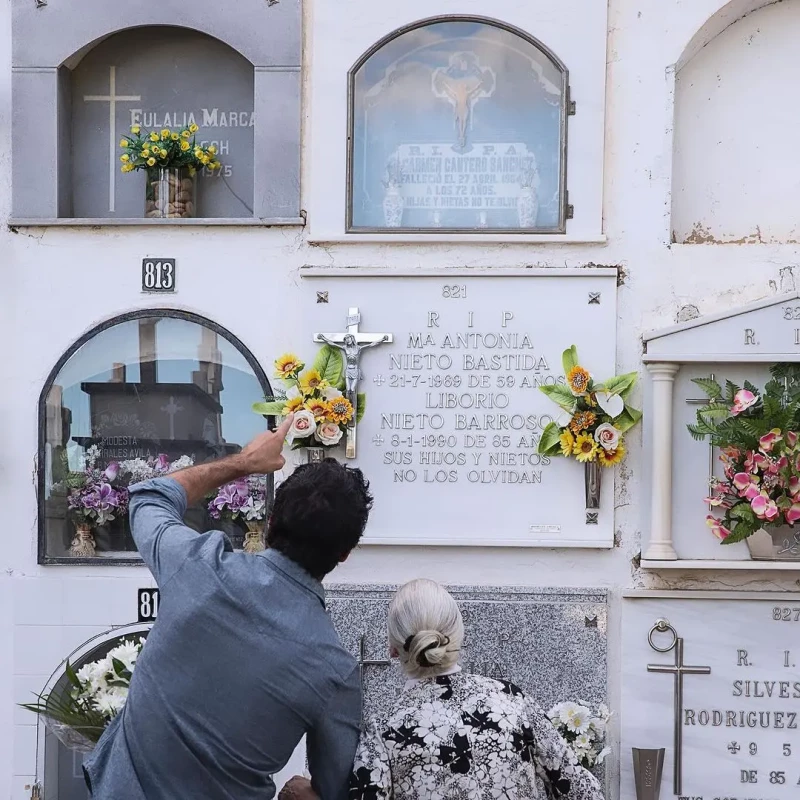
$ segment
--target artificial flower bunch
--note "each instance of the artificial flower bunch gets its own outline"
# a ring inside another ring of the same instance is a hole
[[[208,503],[208,513],[214,519],[236,520],[240,519],[250,522],[265,520],[266,512],[266,480],[264,476],[256,475],[251,475],[239,480],[223,485]]]
[[[265,402],[255,403],[252,408],[257,414],[284,416],[294,414],[293,422],[287,438],[293,449],[308,447],[335,447],[353,419],[353,406],[343,394],[345,383],[344,359],[340,350],[325,344],[320,350],[313,364],[309,369],[296,355],[289,353],[283,355],[275,361],[275,374],[282,382],[285,388],[281,395]],[[357,400],[358,410],[355,421],[360,421],[365,409],[366,402],[364,394],[359,394]]]
[[[547,716],[562,737],[574,752],[580,765],[588,769],[602,763],[611,751],[609,747],[603,746],[611,713],[605,705],[599,704],[596,714],[592,712],[590,704],[583,701],[576,702],[562,702],[555,705],[547,712]]]
[[[23,708],[43,716],[51,729],[64,744],[76,750],[89,751],[99,739],[109,722],[120,713],[127,699],[132,674],[145,642],[144,636],[137,639],[125,639],[103,658],[86,664],[76,672],[67,660],[65,672],[69,685],[66,691],[54,691],[46,695],[40,695],[34,704],[22,704]]]
[[[575,345],[563,352],[562,358],[565,375],[563,381],[553,385],[540,386],[540,390],[560,407],[561,412],[557,418],[546,426],[540,438],[538,452],[544,455],[559,455],[573,458],[582,463],[597,462],[605,467],[611,467],[620,462],[625,454],[623,435],[640,421],[642,413],[628,405],[627,400],[636,382],[637,374],[633,372],[609,379],[601,384],[596,383],[590,373],[579,363]]]
[[[127,460],[120,462],[119,467],[121,474],[127,477],[130,485],[146,480],[162,477],[178,470],[193,466],[194,460],[191,456],[185,455],[176,460],[171,462],[166,454],[160,454],[156,457],[140,458]]]
[[[191,175],[195,171],[206,167],[211,170],[218,170],[222,166],[217,157],[217,148],[214,144],[204,147],[197,143],[198,126],[194,123],[180,130],[162,129],[158,131],[146,132],[138,125],[133,125],[130,130],[130,135],[120,139],[120,146],[124,151],[120,158],[122,165],[121,170],[125,173],[143,169],[171,169],[188,167]]]
[[[742,388],[728,380],[724,388],[713,378],[701,378],[693,380],[708,396],[709,402],[697,410],[697,422],[687,427],[695,439],[709,439],[712,445],[719,447],[724,477],[711,477],[711,496],[705,501],[722,513],[722,517],[707,515],[707,524],[724,545],[742,541],[762,528],[796,524],[800,518],[800,414],[800,367],[796,365],[776,365],[772,367],[772,378],[761,392],[747,381]]]
[[[69,513],[77,524],[90,524],[103,525],[126,513],[129,499],[127,487],[121,479],[120,465],[113,461],[105,468],[97,467],[100,450],[96,445],[88,448],[84,457],[83,469],[79,471],[70,471],[65,452],[64,461],[67,473],[64,483],[67,489],[67,505]]]

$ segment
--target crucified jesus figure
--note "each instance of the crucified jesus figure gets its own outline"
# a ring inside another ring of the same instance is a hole
[[[384,343],[390,340],[388,335],[376,341],[358,344],[354,334],[347,333],[341,343],[331,340],[323,334],[318,334],[318,338],[325,343],[343,351],[345,359],[345,395],[352,405],[354,411],[353,416],[349,423],[350,428],[354,426],[357,408],[357,391],[358,383],[362,376],[359,364],[361,351]]]

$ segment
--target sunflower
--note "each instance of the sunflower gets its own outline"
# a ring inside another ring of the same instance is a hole
[[[319,419],[329,414],[330,410],[328,403],[322,399],[312,398],[305,404],[305,408],[310,411],[311,411],[315,418]]]
[[[573,453],[579,462],[588,462],[594,460],[598,452],[598,445],[590,435],[582,434],[577,436],[573,449]]]
[[[587,370],[579,366],[575,366],[568,372],[566,377],[569,389],[574,396],[581,396],[586,394],[590,380],[590,376]]]
[[[318,370],[311,369],[299,376],[299,385],[300,389],[305,395],[309,395],[313,394],[315,390],[324,388],[325,384]]]
[[[567,428],[559,437],[562,455],[565,456],[569,456],[572,454],[575,442],[575,439],[571,432]]]
[[[332,421],[340,424],[349,422],[352,418],[353,414],[353,407],[349,400],[343,396],[335,398],[328,403],[328,418]]]
[[[286,353],[278,358],[275,362],[275,373],[276,377],[287,379],[303,369],[304,365],[298,357],[291,353]]]
[[[283,415],[285,416],[291,413],[293,413],[299,410],[303,407],[303,399],[301,396],[297,396],[288,400],[283,410]]]
[[[577,435],[582,431],[588,429],[597,419],[596,415],[590,411],[582,411],[576,413],[573,417],[569,425],[569,426],[573,433]]]
[[[598,459],[601,465],[605,467],[612,467],[621,461],[625,454],[625,446],[620,442],[614,451],[605,451],[604,449],[600,448],[598,452]]]

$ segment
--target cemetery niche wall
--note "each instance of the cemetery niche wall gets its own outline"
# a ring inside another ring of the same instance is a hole
[[[427,231],[509,231],[535,233],[564,233],[568,212],[566,196],[566,134],[569,94],[567,67],[543,44],[516,27],[479,17],[440,17],[414,23],[382,39],[357,62],[349,74],[348,231],[371,232],[386,230]]]
[[[215,323],[193,314],[167,309],[148,309],[116,317],[89,331],[65,353],[51,373],[40,396],[38,479],[39,527],[39,562],[49,564],[133,563],[139,560],[130,532],[127,510],[127,485],[194,463],[200,463],[235,453],[264,428],[264,420],[251,412],[252,398],[270,394],[270,383],[252,354],[238,339]],[[199,532],[222,528],[230,536],[235,547],[241,547],[245,533],[243,524],[211,519],[204,502],[187,510],[186,523]],[[267,507],[271,501],[274,485],[272,476],[263,477]]]
[[[300,110],[300,2],[291,0],[274,9],[253,0],[238,4],[236,18],[227,19],[213,3],[202,0],[185,8],[137,6],[127,10],[122,26],[117,8],[98,0],[83,0],[67,9],[51,4],[36,8],[15,4],[13,25],[13,224],[152,224],[154,213],[146,214],[145,191],[154,178],[145,171],[152,152],[129,174],[121,174],[122,141],[138,125],[145,133],[191,129],[191,148],[183,158],[191,158],[195,145],[213,146],[219,170],[200,163],[196,197],[176,199],[181,207],[170,222],[302,224],[299,206]],[[157,160],[151,171],[166,163]]]
[[[703,569],[800,570],[800,526],[787,524],[786,511],[791,520],[797,459],[792,444],[798,421],[773,422],[798,399],[797,366],[800,362],[800,293],[792,292],[719,314],[711,315],[647,334],[644,361],[650,375],[645,402],[645,449],[650,486],[645,505],[649,505],[649,543],[643,548],[642,567],[656,569]],[[728,445],[720,440],[694,439],[686,427],[697,423],[697,410],[712,403],[705,386],[715,392],[714,383],[721,389],[715,408],[705,417],[710,423],[752,427],[750,444]],[[750,509],[764,527],[745,540],[724,544],[740,518],[750,520]],[[719,480],[732,489],[720,504],[715,486]],[[760,440],[776,426],[782,429],[777,437]],[[746,503],[731,515],[729,506],[745,499]],[[774,380],[770,399],[766,390],[768,381]],[[754,483],[752,491],[742,481]]]

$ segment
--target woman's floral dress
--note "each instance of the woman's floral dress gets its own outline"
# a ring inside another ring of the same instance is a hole
[[[540,708],[513,684],[470,674],[459,673],[420,681],[403,692],[389,714],[370,724],[362,736],[355,760],[350,789],[350,800],[577,800],[603,800],[599,781],[581,766]]]

